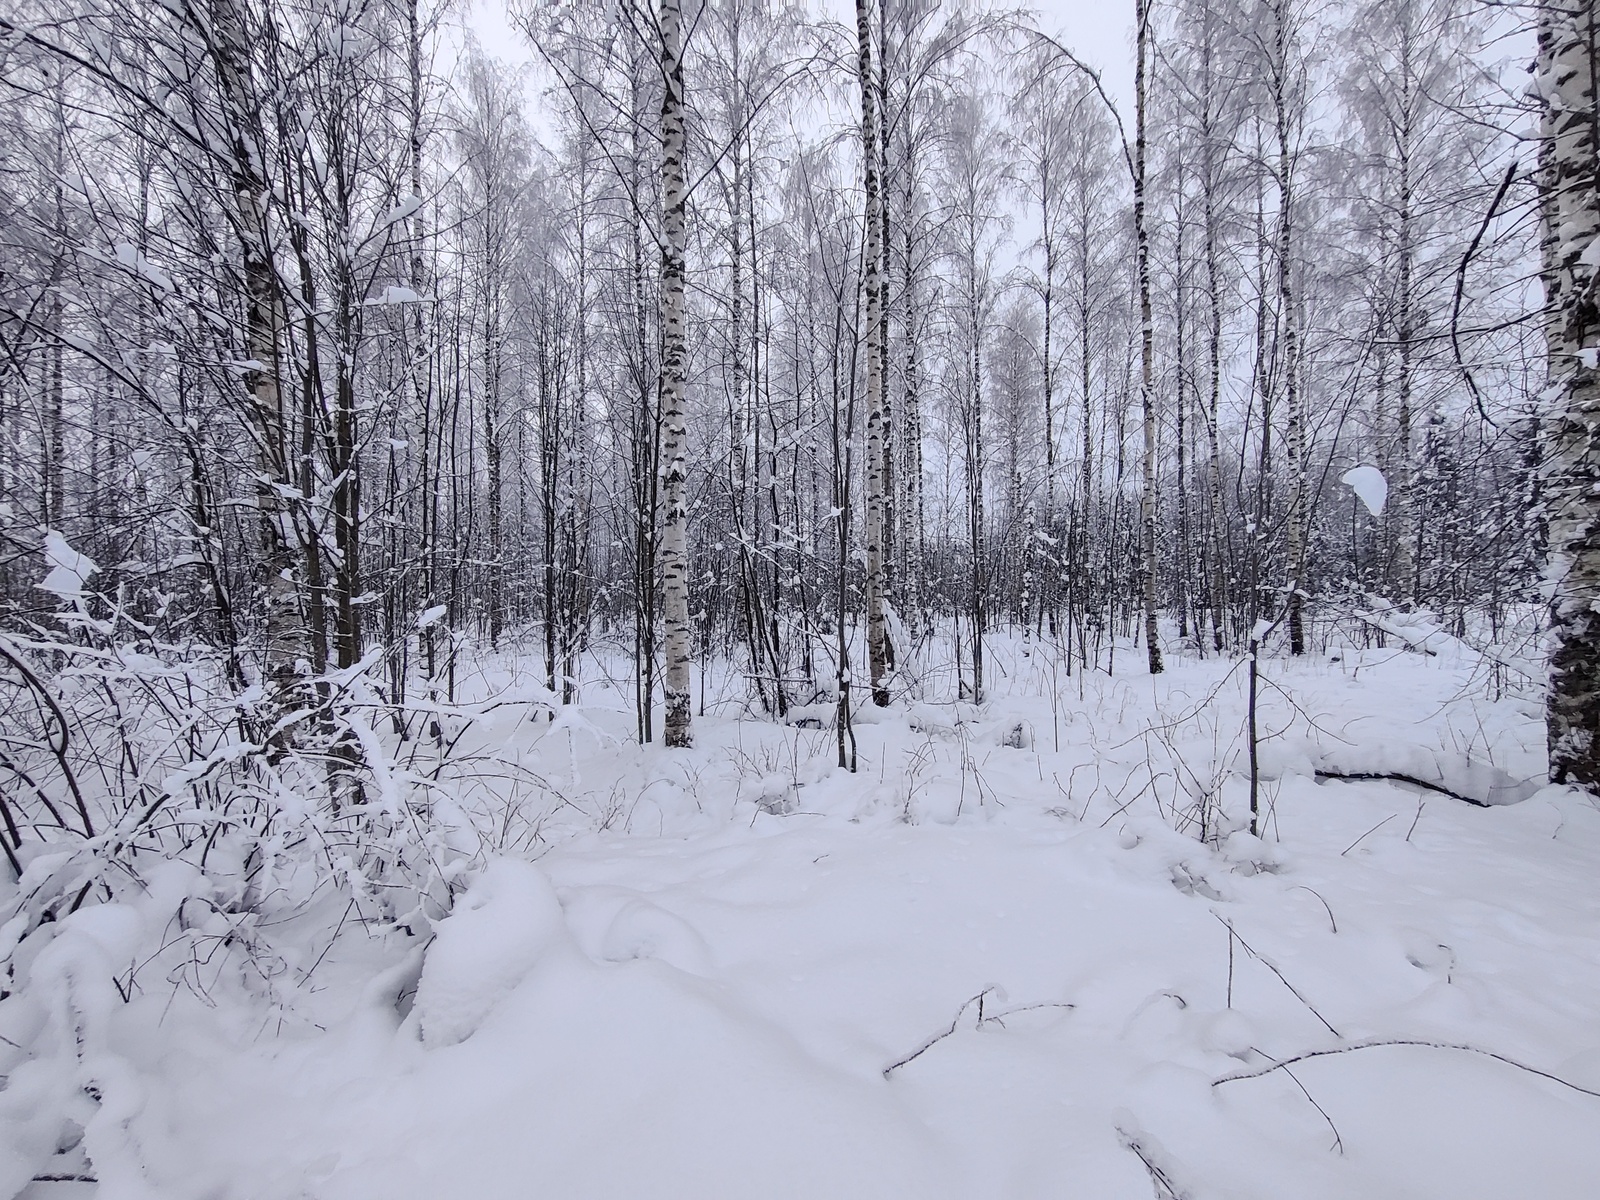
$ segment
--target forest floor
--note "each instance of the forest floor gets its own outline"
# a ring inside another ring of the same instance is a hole
[[[1542,771],[1540,712],[1473,654],[1347,648],[1262,668],[1260,837],[1250,835],[1245,669],[1236,662],[1177,658],[1154,680],[1128,652],[1115,677],[1069,675],[1047,653],[997,646],[990,704],[904,703],[858,724],[858,771],[837,768],[835,733],[749,719],[701,718],[693,752],[634,746],[624,692],[596,687],[552,724],[507,708],[472,731],[485,763],[479,831],[487,848],[455,909],[425,948],[347,930],[296,973],[290,1000],[266,1011],[154,985],[117,1012],[129,1170],[102,1161],[97,1185],[32,1182],[25,1199],[153,1197],[175,1200],[436,1200],[1041,1198],[1238,1200],[1593,1199],[1600,1164],[1600,807],[1575,791],[1526,783]],[[1460,795],[1382,780],[1335,780],[1328,773],[1404,773]],[[537,668],[513,663],[484,678],[490,688]],[[535,780],[507,806],[503,779]]]

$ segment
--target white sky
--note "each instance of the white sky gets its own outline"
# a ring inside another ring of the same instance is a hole
[[[1133,90],[1133,0],[1032,0],[1032,5],[1038,13],[1040,28],[1082,57],[1087,64],[1100,70],[1108,91],[1124,111],[1124,118],[1130,121]]]
[[[1038,12],[1040,27],[1080,55],[1086,63],[1101,70],[1108,91],[1125,110],[1132,108],[1133,57],[1132,40],[1134,0],[1032,0],[1032,7]],[[506,18],[505,0],[471,0],[466,21],[490,55],[515,64],[532,61],[532,51]],[[841,0],[822,0],[836,5]]]

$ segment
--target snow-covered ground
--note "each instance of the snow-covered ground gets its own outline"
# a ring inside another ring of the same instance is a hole
[[[995,649],[991,704],[907,703],[858,724],[859,771],[839,770],[833,731],[706,717],[690,753],[632,745],[624,695],[590,686],[584,707],[547,724],[509,705],[471,732],[487,765],[477,799],[481,844],[465,895],[429,940],[323,931],[268,991],[234,969],[142,979],[131,1004],[111,995],[87,1017],[102,1102],[80,1102],[92,1169],[22,1063],[0,1098],[0,1195],[218,1200],[930,1198],[1592,1199],[1600,1184],[1600,808],[1577,792],[1523,785],[1542,771],[1540,715],[1467,653],[1355,650],[1262,668],[1261,838],[1249,835],[1243,666],[1175,658],[1168,674],[1069,675],[1045,650]],[[41,954],[32,999],[0,1002],[0,1033],[20,1043],[49,1018],[47,999],[126,942],[115,914],[84,922],[78,956]],[[1496,804],[1488,808],[1408,784],[1319,778],[1317,772],[1402,773]],[[93,1170],[99,1184],[28,1180]],[[514,812],[495,780],[520,779]]]

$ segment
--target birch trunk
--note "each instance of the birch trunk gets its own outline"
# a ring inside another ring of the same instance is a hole
[[[302,591],[293,548],[292,515],[285,498],[292,488],[288,467],[285,418],[280,393],[280,340],[283,316],[278,277],[269,242],[266,202],[270,194],[265,174],[265,148],[259,131],[261,109],[251,72],[248,31],[238,0],[213,0],[210,9],[213,55],[221,97],[232,138],[229,167],[242,260],[246,306],[245,352],[250,365],[243,378],[249,393],[247,412],[256,442],[257,571],[262,582],[265,644],[263,671],[269,698],[278,715],[294,709],[307,656],[307,632],[301,609]],[[291,740],[292,730],[275,730],[276,741]]]
[[[1413,143],[1412,129],[1415,83],[1411,69],[1410,45],[1401,56],[1401,119],[1395,132],[1399,175],[1399,209],[1397,215],[1399,288],[1396,339],[1398,343],[1398,387],[1397,446],[1390,481],[1390,501],[1394,542],[1392,593],[1397,601],[1419,602],[1417,570],[1412,551],[1413,512],[1411,455],[1413,372],[1413,341],[1416,324],[1414,306],[1414,228],[1412,169]],[[1409,25],[1401,34],[1409,40]]]
[[[903,264],[902,293],[905,344],[901,478],[903,484],[901,545],[906,565],[901,575],[904,588],[904,610],[901,615],[914,642],[924,632],[922,572],[926,561],[921,416],[920,316],[917,262],[918,252],[916,200],[916,145],[913,123],[914,94],[908,88],[901,120],[904,126],[902,145]]]
[[[687,353],[684,319],[686,224],[685,152],[681,0],[659,0],[660,66],[664,89],[660,119],[661,154],[660,177],[663,219],[660,279],[660,341],[662,354],[659,381],[661,503],[663,507],[660,552],[665,661],[663,675],[665,745],[683,749],[692,746],[690,664],[692,655],[688,597],[685,404]]]
[[[1207,348],[1208,392],[1203,412],[1206,426],[1211,571],[1209,608],[1213,649],[1220,654],[1224,647],[1224,623],[1228,605],[1226,565],[1227,553],[1218,424],[1222,374],[1222,292],[1219,274],[1218,217],[1216,206],[1218,175],[1215,104],[1216,81],[1213,58],[1213,11],[1208,7],[1204,15],[1204,36],[1201,65],[1202,160],[1204,203],[1204,231],[1208,305]]]
[[[1300,390],[1298,384],[1299,334],[1292,275],[1294,247],[1292,160],[1289,123],[1288,0],[1278,0],[1274,8],[1273,97],[1278,167],[1278,252],[1277,275],[1279,318],[1282,328],[1282,366],[1286,412],[1285,450],[1288,464],[1290,495],[1285,521],[1285,551],[1289,573],[1288,626],[1291,655],[1304,654],[1304,597],[1306,480],[1305,473],[1305,431]]]
[[[889,704],[887,678],[889,658],[884,607],[885,573],[884,537],[885,533],[886,395],[884,364],[882,197],[878,143],[877,88],[872,66],[870,10],[868,0],[856,0],[858,64],[862,101],[861,129],[866,210],[863,258],[867,346],[866,595],[870,686],[873,702],[880,707]]]
[[[1149,242],[1146,215],[1146,66],[1150,25],[1149,0],[1136,0],[1136,64],[1135,97],[1136,109],[1134,206],[1141,333],[1140,393],[1143,431],[1143,485],[1140,506],[1140,538],[1139,575],[1149,671],[1154,675],[1163,671],[1163,663],[1158,634],[1156,573],[1157,437],[1154,386],[1154,337],[1150,287]]]
[[[1541,8],[1538,77],[1545,103],[1541,138],[1548,150],[1542,209],[1547,225],[1543,276],[1551,318],[1547,324],[1552,410],[1545,425],[1552,649],[1547,717],[1550,778],[1600,792],[1600,545],[1600,448],[1596,448],[1600,414],[1600,315],[1594,291],[1600,276],[1600,197],[1596,123],[1597,19],[1592,5]]]

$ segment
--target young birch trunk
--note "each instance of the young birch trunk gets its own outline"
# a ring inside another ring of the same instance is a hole
[[[976,236],[971,236],[967,246],[972,278],[968,317],[972,339],[970,413],[967,474],[969,531],[971,554],[969,588],[973,688],[971,699],[975,705],[984,702],[984,638],[987,625],[986,608],[986,521],[984,482],[985,450],[983,424],[982,325],[983,314],[976,283],[977,271]]]
[[[889,658],[884,606],[885,572],[884,537],[885,533],[886,397],[884,362],[882,200],[878,146],[877,91],[872,67],[871,30],[868,0],[856,0],[858,63],[862,101],[861,128],[866,209],[863,258],[867,347],[866,595],[870,684],[873,702],[880,707],[889,704],[887,678]]]
[[[1595,294],[1600,246],[1600,153],[1596,132],[1597,16],[1591,4],[1541,8],[1538,75],[1545,102],[1542,137],[1546,147],[1542,212],[1548,225],[1543,276],[1551,318],[1547,324],[1553,403],[1545,428],[1552,648],[1547,716],[1550,778],[1600,792],[1600,510],[1600,454],[1593,432],[1600,424],[1600,314]]]
[[[663,231],[660,276],[660,327],[661,361],[659,383],[661,501],[663,508],[660,552],[665,660],[662,685],[665,703],[664,740],[667,747],[686,748],[693,744],[690,680],[691,630],[689,619],[685,443],[686,337],[684,325],[686,222],[685,152],[681,0],[660,0],[658,15],[661,38],[660,65],[664,88],[660,118],[662,150],[660,172]]]
[[[1222,372],[1221,342],[1222,338],[1221,283],[1219,276],[1218,217],[1215,204],[1218,172],[1213,106],[1215,82],[1212,58],[1212,13],[1206,9],[1202,67],[1202,167],[1204,174],[1204,223],[1208,316],[1208,390],[1204,412],[1207,441],[1207,478],[1210,504],[1209,525],[1211,572],[1209,608],[1213,649],[1220,654],[1224,647],[1224,622],[1227,609],[1227,554],[1218,423]]]
[[[1043,310],[1042,358],[1046,488],[1042,529],[1049,550],[1045,555],[1047,563],[1053,558],[1059,563],[1062,545],[1056,535],[1056,437],[1055,432],[1053,335],[1055,262],[1057,253],[1050,204],[1052,187],[1048,156],[1042,156],[1040,189],[1042,230],[1045,261],[1042,302]],[[1050,573],[1046,572],[1040,583],[1040,620],[1048,616],[1050,636],[1057,636],[1058,590],[1052,588]],[[1030,533],[1030,553],[1034,552],[1034,533]]]
[[[417,0],[408,0],[406,7],[408,168],[410,188],[416,207],[410,222],[409,276],[411,287],[420,296],[426,295],[428,286],[426,254],[427,234],[425,205],[421,204],[424,131],[424,85],[422,55],[422,31]],[[409,306],[407,370],[421,423],[421,453],[419,457],[420,492],[425,498],[431,487],[429,441],[432,413],[432,357],[428,343],[428,304],[418,303]],[[420,504],[421,545],[419,553],[424,580],[422,606],[425,611],[434,605],[432,569],[427,503]],[[432,626],[438,622],[430,622],[419,637],[430,682],[433,669]]]
[[[301,675],[307,656],[307,632],[301,610],[301,588],[293,546],[293,517],[285,498],[290,490],[285,418],[280,395],[280,335],[283,319],[277,272],[268,239],[264,145],[257,133],[261,111],[250,70],[249,36],[238,0],[214,0],[210,7],[213,53],[221,97],[233,138],[229,163],[245,285],[248,415],[256,440],[257,571],[262,582],[265,636],[263,672],[270,703],[279,716],[298,707]],[[292,740],[292,730],[274,729],[273,738],[280,744]]]
[[[1186,186],[1181,168],[1176,186],[1174,246],[1175,254],[1175,277],[1174,352],[1177,371],[1174,398],[1176,469],[1175,489],[1177,552],[1174,574],[1179,638],[1186,639],[1189,635],[1190,567],[1192,557],[1189,532],[1187,419],[1188,357],[1187,264],[1184,257],[1186,224],[1185,213]]]
[[[1412,526],[1411,432],[1412,418],[1414,309],[1413,302],[1414,246],[1411,156],[1413,151],[1411,129],[1414,81],[1408,68],[1402,74],[1401,122],[1396,132],[1400,175],[1398,225],[1399,289],[1396,337],[1398,344],[1398,383],[1397,444],[1390,484],[1391,528],[1395,530],[1392,593],[1396,601],[1418,601],[1417,572],[1412,551]],[[1409,55],[1404,55],[1403,66],[1409,68]]]
[[[1285,452],[1288,459],[1290,496],[1285,522],[1286,528],[1285,551],[1289,573],[1288,626],[1291,654],[1300,655],[1305,652],[1303,578],[1305,563],[1305,511],[1307,503],[1305,469],[1305,432],[1298,378],[1299,361],[1298,322],[1293,291],[1292,258],[1294,251],[1292,212],[1293,192],[1289,131],[1288,0],[1277,0],[1274,12],[1274,110],[1278,158],[1277,180],[1279,209],[1277,278],[1283,350],[1282,361],[1286,408]]]
[[[1157,620],[1156,537],[1157,479],[1153,321],[1150,290],[1149,245],[1146,217],[1145,177],[1146,143],[1146,66],[1150,19],[1149,0],[1136,0],[1136,64],[1135,97],[1136,108],[1134,205],[1141,332],[1141,359],[1140,390],[1143,432],[1143,486],[1140,504],[1140,540],[1139,575],[1149,671],[1155,675],[1163,670]]]
[[[912,127],[914,97],[908,93],[902,118],[905,128],[902,167],[904,182],[902,196],[904,229],[902,294],[905,342],[902,454],[900,477],[903,484],[901,545],[906,566],[901,576],[904,588],[904,610],[901,614],[914,641],[924,630],[922,573],[925,561],[924,510],[920,380],[920,356],[919,297],[917,289],[917,248],[915,198],[915,143]]]
[[[491,649],[498,647],[504,619],[504,571],[502,506],[503,484],[503,458],[500,438],[503,372],[503,325],[500,305],[498,268],[491,272],[485,305],[484,346],[484,394],[482,416],[486,466],[487,510],[486,515],[489,567],[485,603],[488,610],[487,632]],[[490,256],[497,254],[493,248],[488,248]]]

